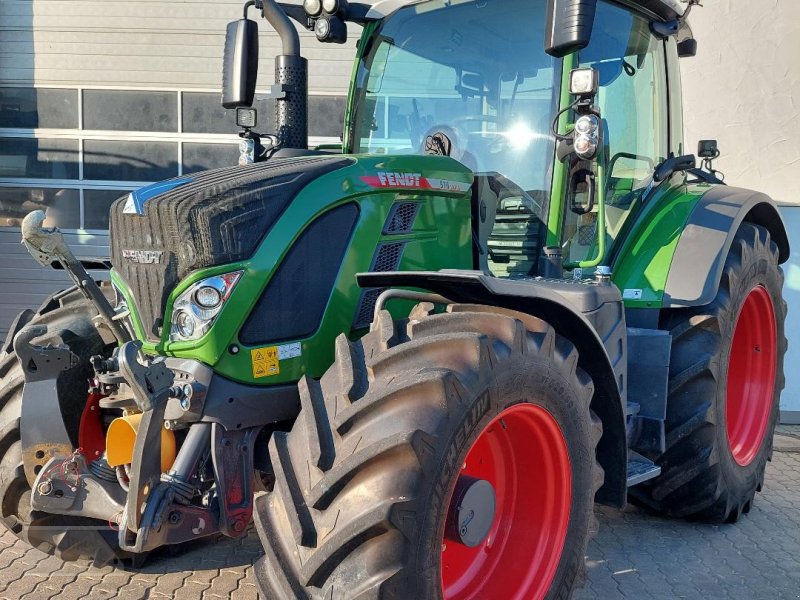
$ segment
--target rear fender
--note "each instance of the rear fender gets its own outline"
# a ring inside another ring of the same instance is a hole
[[[605,480],[596,497],[596,501],[612,506],[624,506],[626,500],[627,452],[624,406],[626,392],[625,323],[620,301],[615,303],[619,310],[617,321],[606,338],[613,350],[609,352],[595,329],[579,308],[570,303],[568,294],[554,290],[557,285],[569,286],[574,284],[555,282],[513,281],[489,277],[479,271],[448,270],[436,272],[363,273],[358,275],[359,286],[373,288],[404,287],[424,289],[441,295],[454,302],[478,304],[501,307],[526,313],[542,318],[576,346],[579,353],[579,364],[593,379],[596,391],[590,407],[603,422],[603,435],[598,445],[597,458],[605,472]]]
[[[725,261],[737,232],[743,222],[758,224],[766,228],[778,247],[780,264],[789,259],[789,246],[787,233],[774,201],[764,194],[744,189],[722,186],[715,186],[700,198],[691,214],[677,245],[666,282],[663,301],[663,307],[699,306],[713,302],[719,288]]]

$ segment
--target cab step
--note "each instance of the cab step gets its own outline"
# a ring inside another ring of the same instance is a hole
[[[661,474],[661,467],[656,465],[648,459],[633,451],[629,451],[629,456],[627,466],[627,486],[631,487],[658,476]]]

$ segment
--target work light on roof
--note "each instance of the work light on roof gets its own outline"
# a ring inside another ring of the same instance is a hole
[[[598,71],[592,68],[582,68],[580,69],[573,69],[570,74],[570,94],[578,96],[591,96],[597,93],[599,82],[599,76]]]
[[[323,6],[322,0],[304,0],[303,7],[308,16],[312,17],[316,17],[322,12]]]

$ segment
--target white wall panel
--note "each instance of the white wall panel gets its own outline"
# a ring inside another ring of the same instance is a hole
[[[690,21],[699,44],[698,56],[682,60],[687,151],[695,152],[698,139],[715,138],[719,140],[722,155],[717,164],[731,184],[764,191],[781,202],[800,203],[800,190],[797,184],[800,173],[800,32],[800,3],[795,0],[711,0],[693,11]]]
[[[0,0],[0,81],[7,84],[64,85],[123,85],[127,87],[157,87],[166,85],[183,88],[216,89],[220,86],[225,27],[227,22],[241,18],[241,0],[221,0],[217,2],[151,0],[96,2],[77,0]],[[301,32],[305,56],[310,60],[310,88],[312,92],[340,94],[346,93],[359,27],[351,27],[351,40],[344,46],[318,44],[312,33]],[[260,90],[271,86],[273,75],[273,57],[280,52],[280,39],[260,17]]]

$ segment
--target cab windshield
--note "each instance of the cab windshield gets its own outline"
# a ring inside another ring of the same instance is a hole
[[[351,151],[355,153],[388,154],[425,154],[434,134],[445,134],[448,154],[480,175],[498,176],[523,191],[534,204],[541,219],[550,191],[554,144],[550,129],[560,91],[561,63],[544,52],[545,1],[541,0],[433,0],[402,8],[383,22],[360,64],[356,84],[357,102],[351,125]]]

